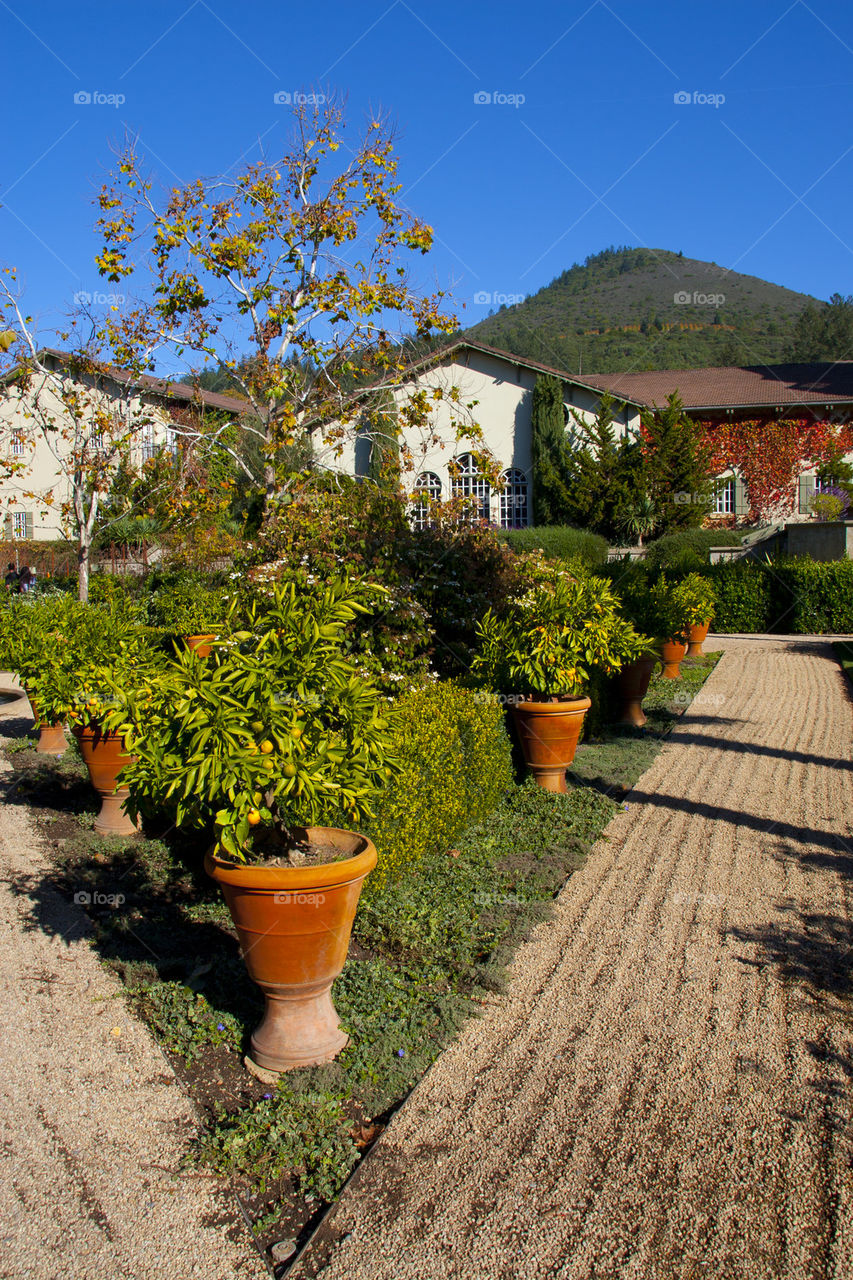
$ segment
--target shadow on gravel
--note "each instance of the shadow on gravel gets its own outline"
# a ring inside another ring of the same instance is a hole
[[[815,845],[837,853],[853,855],[853,835],[846,838],[836,832],[795,825],[779,821],[769,821],[765,818],[739,810],[730,809],[659,792],[651,793],[635,789],[630,792],[630,800],[633,805],[645,804],[712,820],[725,822],[783,840],[789,840],[796,844]]]
[[[849,919],[836,915],[801,911],[786,904],[779,904],[778,911],[783,918],[752,929],[732,928],[728,935],[757,948],[757,958],[740,957],[741,963],[752,967],[774,966],[783,978],[807,985],[816,993],[830,994],[834,997],[849,997],[853,992],[853,933]]]
[[[678,733],[678,741],[680,745],[694,745],[706,747],[721,751],[783,759],[843,771],[853,772],[853,761],[835,757],[829,757],[801,751],[776,748],[764,745],[733,740],[719,739],[710,735],[690,732],[690,724],[700,720],[709,723],[726,723],[719,718],[707,717],[694,717],[687,712],[683,721],[685,728]]]

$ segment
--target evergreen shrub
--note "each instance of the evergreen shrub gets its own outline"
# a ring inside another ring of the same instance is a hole
[[[691,529],[681,531],[662,537],[649,545],[645,559],[646,565],[651,569],[669,569],[691,571],[709,563],[709,551],[712,546],[741,546],[742,539],[736,532],[724,529]]]
[[[497,696],[442,682],[421,686],[401,697],[395,704],[393,753],[403,767],[388,788],[373,802],[374,816],[367,829],[380,854],[377,868],[371,879],[377,886],[432,855],[446,856],[447,850],[468,826],[487,817],[497,806],[513,780],[510,742],[505,728],[503,708]]]
[[[520,553],[540,550],[547,558],[565,561],[579,559],[592,566],[606,563],[608,547],[606,539],[596,534],[569,526],[539,526],[503,532],[500,536],[515,552]]]

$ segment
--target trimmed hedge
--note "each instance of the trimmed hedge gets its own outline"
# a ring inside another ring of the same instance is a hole
[[[498,536],[516,552],[528,552],[540,549],[547,558],[567,561],[579,558],[591,566],[606,563],[608,548],[607,540],[593,533],[568,526],[540,526],[501,532]]]
[[[853,632],[853,560],[815,561],[805,557],[792,557],[770,561],[745,557],[739,560],[708,565],[696,570],[712,581],[716,595],[713,629],[720,633],[820,634]],[[641,562],[611,564],[597,572],[609,578],[618,594],[639,596],[654,583],[658,573]],[[669,576],[676,580],[681,575],[669,570]]]
[[[648,546],[645,562],[651,569],[670,569],[692,571],[708,564],[710,548],[718,546],[741,546],[742,538],[732,530],[693,529],[685,530],[662,537]]]
[[[745,558],[737,561],[723,562],[706,568],[703,572],[712,579],[716,595],[716,603],[713,627],[719,633],[740,633],[765,632],[769,629],[771,614],[771,581],[767,574],[765,565],[755,560]]]
[[[395,705],[397,728],[396,752],[405,768],[374,804],[374,817],[366,828],[380,855],[377,867],[369,882],[377,888],[386,880],[426,858],[445,853],[466,828],[492,814],[513,781],[510,743],[505,726],[503,709],[497,696],[473,691],[448,683],[435,683],[405,694]]]

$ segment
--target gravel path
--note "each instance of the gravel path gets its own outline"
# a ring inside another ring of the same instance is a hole
[[[148,1032],[127,1010],[118,981],[103,968],[85,940],[87,920],[81,908],[39,888],[44,862],[29,815],[8,791],[9,767],[0,761],[0,781],[5,801],[0,819],[0,1275],[6,1280],[251,1280],[268,1275],[231,1200],[214,1179],[180,1172],[181,1159],[198,1122],[193,1108]],[[22,720],[0,720],[0,732],[23,728]],[[21,707],[5,707],[5,716],[21,714]]]
[[[559,897],[555,918],[541,925],[516,958],[509,993],[471,1023],[420,1084],[356,1175],[291,1277],[321,1274],[325,1280],[417,1280],[564,1277],[574,1280],[763,1280],[799,1277],[839,1280],[853,1275],[853,1034],[849,898],[853,865],[850,698],[827,644],[805,639],[724,639],[725,658],[587,862]]]

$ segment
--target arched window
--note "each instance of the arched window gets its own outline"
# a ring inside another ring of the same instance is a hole
[[[472,454],[463,454],[454,460],[450,467],[451,475],[451,497],[474,499],[476,517],[487,522],[490,520],[490,492],[488,482],[480,471],[476,461]]]
[[[520,469],[510,468],[502,473],[503,489],[498,496],[498,522],[500,527],[507,529],[522,528],[528,526],[528,483],[525,475]]]
[[[440,502],[442,495],[442,484],[439,476],[432,472],[427,471],[419,474],[414,483],[414,489],[411,500],[411,519],[413,527],[420,529],[427,527],[431,522],[431,508],[434,503]]]

